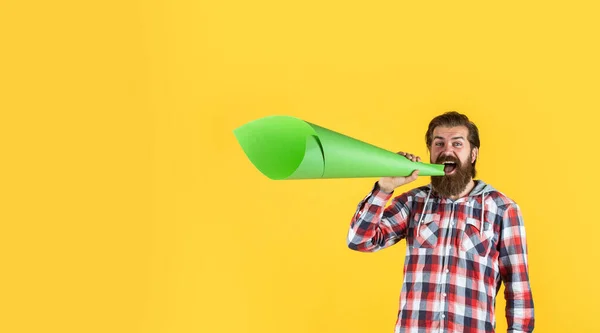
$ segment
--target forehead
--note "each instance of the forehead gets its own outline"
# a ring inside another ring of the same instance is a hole
[[[468,128],[465,126],[448,127],[442,126],[437,126],[433,131],[433,137],[434,141],[438,136],[446,140],[450,140],[455,137],[463,137],[467,141],[468,133]]]

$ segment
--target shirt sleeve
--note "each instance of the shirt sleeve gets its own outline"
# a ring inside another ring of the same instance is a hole
[[[393,193],[386,193],[379,188],[376,182],[372,190],[358,205],[354,215],[351,220],[350,227],[347,236],[347,244],[350,249],[362,252],[374,252],[395,244],[406,237],[407,227],[408,229],[409,204],[410,196],[406,193],[394,198],[392,204],[385,209],[385,206],[392,197]]]
[[[534,304],[529,279],[526,236],[523,220],[518,204],[511,204],[504,213],[502,230],[500,242],[499,262],[500,274],[505,285],[506,313],[508,328],[508,333],[528,333],[533,331],[534,327]]]

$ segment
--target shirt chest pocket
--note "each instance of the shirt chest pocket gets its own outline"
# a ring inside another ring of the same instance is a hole
[[[482,222],[480,219],[468,218],[466,220],[465,227],[462,233],[460,247],[462,251],[476,255],[483,256],[488,255],[494,237],[493,225],[486,221]]]
[[[440,214],[416,214],[414,222],[415,224],[413,236],[412,247],[415,248],[436,248],[439,238],[440,226]]]

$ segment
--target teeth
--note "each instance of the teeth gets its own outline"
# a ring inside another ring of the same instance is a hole
[[[449,161],[444,161],[443,164],[457,164],[455,162]]]

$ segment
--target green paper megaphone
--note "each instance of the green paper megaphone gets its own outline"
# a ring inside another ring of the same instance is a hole
[[[247,123],[235,129],[234,134],[245,154],[256,168],[264,175],[273,180],[333,178],[353,178],[395,176],[408,176],[415,170],[419,170],[419,176],[444,176],[444,165],[419,162],[413,162],[401,155],[291,116],[268,116]]]

